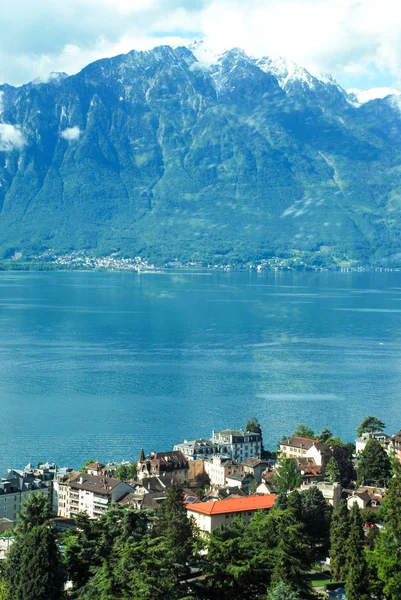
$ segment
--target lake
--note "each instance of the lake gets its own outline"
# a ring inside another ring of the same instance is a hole
[[[140,450],[167,450],[187,438],[210,437],[212,429],[244,426],[248,418],[256,414],[262,426],[266,447],[274,449],[282,435],[291,433],[298,423],[306,423],[317,431],[327,426],[347,441],[354,440],[356,427],[365,415],[376,415],[386,422],[390,435],[401,429],[401,273],[224,273],[183,271],[158,274],[79,272],[22,273],[6,272],[0,273],[0,468],[21,468],[29,462],[53,460],[61,466],[79,467],[89,456],[97,460],[136,460]]]

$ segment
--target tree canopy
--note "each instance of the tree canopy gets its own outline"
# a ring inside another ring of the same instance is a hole
[[[361,423],[357,429],[357,437],[361,437],[363,433],[376,432],[381,432],[385,429],[385,424],[381,420],[376,417],[372,416],[368,416],[363,419]]]
[[[360,454],[357,466],[357,471],[358,481],[367,485],[376,485],[382,487],[386,485],[390,477],[391,471],[391,465],[389,457],[381,444],[377,440],[369,439],[364,449]]]

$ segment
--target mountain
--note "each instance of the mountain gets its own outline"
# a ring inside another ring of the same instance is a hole
[[[20,87],[0,86],[0,254],[4,259],[18,253],[27,258],[49,250],[56,254],[82,250],[126,256],[140,256],[160,264],[172,260],[239,264],[275,256],[301,255],[320,262],[356,261],[375,264],[400,263],[401,165],[401,105],[394,95],[360,104],[355,95],[347,93],[329,76],[313,76],[301,67],[282,59],[253,58],[237,47],[216,55],[198,44],[190,48],[161,46],[149,51],[137,51],[92,63],[76,75],[56,74]]]

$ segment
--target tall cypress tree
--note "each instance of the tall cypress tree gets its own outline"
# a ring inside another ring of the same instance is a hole
[[[349,535],[350,524],[349,521],[349,514],[346,501],[341,499],[334,510],[332,516],[330,530],[330,568],[333,579],[340,581],[345,581],[346,575],[347,542]]]
[[[350,515],[350,528],[347,547],[346,566],[347,573],[345,587],[347,600],[368,600],[369,583],[368,579],[367,564],[365,554],[365,544],[363,528],[363,523],[361,513],[357,503],[354,503]]]

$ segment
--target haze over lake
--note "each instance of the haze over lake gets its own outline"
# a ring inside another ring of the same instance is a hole
[[[0,437],[0,466],[3,471],[41,460],[55,460],[59,465],[79,467],[89,456],[98,460],[136,460],[141,446],[147,451],[171,449],[175,443],[201,436],[210,437],[212,429],[244,426],[249,416],[256,415],[261,422],[266,447],[275,449],[277,440],[303,422],[318,430],[326,426],[348,441],[353,440],[355,429],[364,416],[372,413],[386,422],[388,434],[401,429],[401,273],[267,273],[197,273],[181,272],[157,274],[83,273],[4,273],[0,274],[0,396],[1,402]]]

